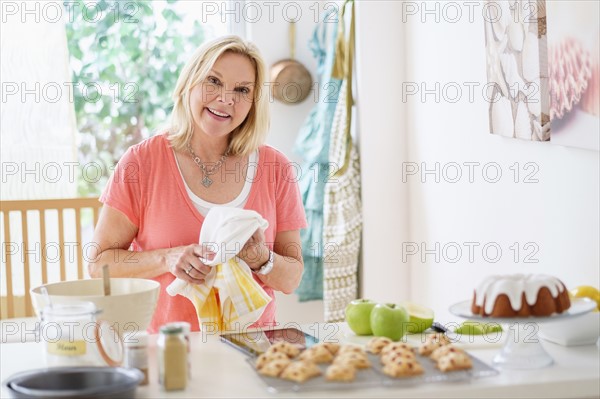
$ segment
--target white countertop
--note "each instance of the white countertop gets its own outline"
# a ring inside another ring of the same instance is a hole
[[[565,347],[542,341],[547,351],[554,359],[554,364],[546,368],[531,370],[502,370],[498,376],[470,380],[466,382],[434,383],[412,387],[378,387],[337,390],[321,390],[271,394],[267,392],[265,384],[258,377],[246,361],[242,353],[220,341],[218,336],[194,332],[191,336],[192,378],[185,391],[163,392],[158,383],[156,364],[156,336],[150,336],[150,384],[137,389],[137,398],[145,398],[244,397],[369,397],[475,397],[479,398],[502,397],[583,397],[598,398],[600,394],[600,352],[596,345]],[[41,343],[29,342],[25,343],[0,343],[0,378],[3,382],[14,373],[42,367],[43,363]],[[492,357],[500,350],[497,344],[487,348],[480,346],[466,347],[469,352],[490,365]],[[352,341],[344,332],[346,328],[335,325],[336,337],[342,342]],[[320,339],[333,331],[332,325],[320,325]],[[306,327],[305,331],[315,334],[315,325]],[[2,389],[2,397],[8,397],[7,391]]]

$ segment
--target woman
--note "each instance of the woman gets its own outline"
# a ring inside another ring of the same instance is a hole
[[[270,222],[266,232],[257,231],[242,249],[239,255],[254,272],[254,278],[273,299],[275,290],[287,293],[293,292],[300,282],[303,269],[299,229],[306,227],[306,221],[296,181],[290,177],[290,162],[282,153],[263,144],[268,128],[268,96],[261,92],[265,81],[265,64],[256,47],[235,36],[228,36],[203,45],[193,55],[182,71],[176,86],[170,127],[166,131],[130,148],[120,160],[100,200],[104,205],[93,238],[98,250],[88,268],[92,277],[100,277],[102,265],[109,264],[111,276],[149,278],[161,283],[161,294],[149,331],[156,332],[162,324],[173,321],[189,321],[194,331],[199,329],[196,312],[190,301],[182,296],[171,297],[164,290],[176,277],[195,284],[201,284],[211,269],[199,260],[206,255],[198,242],[204,216],[212,206],[224,205],[255,210]],[[275,324],[275,304],[272,300],[255,326],[268,326]]]

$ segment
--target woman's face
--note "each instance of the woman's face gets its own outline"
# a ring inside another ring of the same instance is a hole
[[[190,96],[190,103],[194,126],[194,132],[200,132],[209,136],[216,137],[226,136],[241,124],[247,116],[253,104],[254,92],[255,70],[251,62],[246,56],[230,52],[226,52],[217,60],[204,81],[193,87]]]

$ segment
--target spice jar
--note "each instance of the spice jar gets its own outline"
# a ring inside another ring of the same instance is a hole
[[[160,328],[160,333],[157,344],[158,348],[159,374],[159,382],[165,391],[181,390],[186,389],[188,372],[187,367],[187,345],[183,334],[183,330],[181,327],[166,325]]]
[[[167,326],[181,327],[184,338],[186,342],[187,348],[187,354],[186,358],[188,373],[188,379],[191,379],[191,342],[190,340],[191,324],[187,322],[181,321],[179,322],[172,322],[167,324]]]
[[[125,356],[124,361],[124,366],[130,368],[135,368],[142,372],[144,377],[140,384],[141,385],[148,385],[148,334],[144,331],[132,331],[124,335]]]

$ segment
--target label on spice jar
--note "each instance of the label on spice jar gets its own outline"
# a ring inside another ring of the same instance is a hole
[[[47,342],[47,351],[49,354],[61,356],[76,356],[85,355],[87,347],[85,340],[60,340],[55,342]]]

